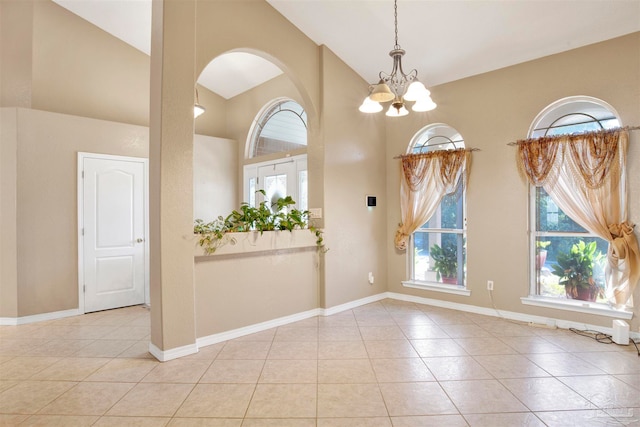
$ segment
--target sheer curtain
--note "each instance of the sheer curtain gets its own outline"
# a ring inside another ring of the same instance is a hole
[[[518,141],[518,166],[532,185],[542,186],[552,199],[571,219],[590,232],[608,241],[607,294],[610,301],[620,307],[632,304],[632,295],[640,277],[640,252],[637,239],[633,231],[634,225],[628,222],[626,179],[626,167],[628,140],[628,130],[617,129],[576,135],[565,135]]]
[[[470,162],[470,149],[458,149],[456,150],[444,150],[425,153],[409,154],[401,157],[401,222],[395,236],[395,247],[401,251],[406,249],[409,236],[433,215],[445,195],[455,192],[462,178],[466,178]]]

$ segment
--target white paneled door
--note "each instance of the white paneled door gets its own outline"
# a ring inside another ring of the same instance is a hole
[[[82,169],[80,174],[82,217],[80,227],[81,259],[80,275],[81,295],[84,299],[84,313],[145,303],[145,284],[147,280],[146,243],[146,185],[147,163],[146,159],[124,158],[113,156],[92,156],[86,153],[81,153],[82,157],[79,161],[79,165]]]

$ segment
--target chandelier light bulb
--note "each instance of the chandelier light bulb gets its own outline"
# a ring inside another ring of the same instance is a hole
[[[400,101],[399,102],[395,101],[390,105],[390,106],[386,113],[386,116],[391,117],[400,117],[408,115],[409,113],[404,104],[404,102]]]
[[[403,98],[408,101],[417,101],[423,97],[427,97],[431,94],[422,83],[418,80],[414,80],[409,86]]]
[[[383,110],[383,106],[378,102],[374,101],[371,100],[369,96],[364,99],[364,100],[360,107],[359,106],[359,111],[363,112],[364,113],[375,113],[379,112]]]
[[[194,107],[194,118],[196,118],[203,114],[206,110],[204,107],[199,104],[195,104]]]
[[[416,112],[423,112],[430,111],[436,108],[437,104],[428,96],[427,97],[420,99],[412,106],[412,110]]]
[[[372,101],[379,102],[387,102],[392,100],[396,97],[388,85],[384,81],[380,80],[379,84],[373,85],[371,93],[369,97]]]

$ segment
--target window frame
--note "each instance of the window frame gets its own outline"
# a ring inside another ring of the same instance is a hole
[[[407,273],[408,280],[402,281],[402,286],[407,287],[460,295],[469,296],[471,291],[467,288],[467,255],[466,251],[467,229],[467,218],[466,187],[463,180],[459,184],[461,188],[461,228],[425,228],[424,224],[412,233],[408,240]],[[415,233],[437,233],[441,235],[451,235],[461,236],[462,244],[456,245],[463,250],[462,256],[457,252],[458,258],[462,257],[463,264],[458,266],[458,273],[462,272],[462,277],[457,284],[449,284],[435,281],[419,280],[415,278]],[[453,127],[443,123],[435,123],[424,127],[417,132],[411,140],[406,153],[433,151],[450,149],[446,147],[431,150],[427,148],[447,144],[451,149],[465,148],[464,140],[459,132]],[[433,145],[428,143],[434,141]],[[427,150],[423,150],[426,146]]]
[[[604,302],[564,299],[559,297],[540,295],[538,281],[538,270],[536,266],[536,241],[551,237],[573,237],[602,239],[587,230],[583,232],[573,231],[551,231],[545,230],[539,231],[537,225],[538,221],[537,190],[535,186],[528,184],[528,231],[529,239],[528,243],[529,253],[529,296],[521,298],[523,304],[601,315],[618,318],[629,319],[632,314],[624,310],[618,310]],[[528,137],[533,138],[543,136],[535,132],[544,130],[546,136],[550,129],[572,126],[588,123],[597,122],[601,128],[605,128],[602,123],[617,120],[617,127],[622,125],[619,114],[611,105],[599,99],[586,96],[576,96],[561,99],[549,105],[539,113],[530,126]],[[591,117],[589,121],[585,122],[556,125],[558,121],[572,115]],[[606,112],[610,114],[597,117],[591,110],[591,114],[580,107],[590,105],[600,114]]]

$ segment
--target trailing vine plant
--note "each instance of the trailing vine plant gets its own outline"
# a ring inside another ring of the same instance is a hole
[[[200,219],[194,220],[194,234],[200,235],[198,243],[208,254],[212,254],[219,247],[229,242],[230,237],[226,233],[257,231],[261,234],[265,231],[283,230],[292,231],[296,229],[308,229],[315,235],[318,248],[325,252],[322,230],[309,224],[309,210],[302,211],[291,207],[296,203],[289,195],[284,198],[280,198],[269,207],[266,201],[261,202],[258,207],[253,207],[244,201],[238,210],[233,210],[226,218],[219,216],[216,220],[206,223]],[[263,196],[265,195],[264,190],[258,190]]]

